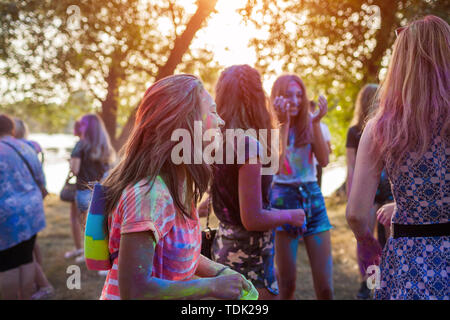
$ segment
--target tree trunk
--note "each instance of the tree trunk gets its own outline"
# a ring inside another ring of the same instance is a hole
[[[107,85],[107,95],[105,99],[102,103],[102,108],[101,117],[104,122],[106,130],[108,133],[113,147],[117,149],[116,131],[117,121],[117,112],[118,108],[117,101],[118,71],[117,73],[116,68],[113,63],[110,68],[109,73],[106,79]]]
[[[396,14],[398,11],[399,1],[389,1],[379,0],[374,3],[380,7],[381,23],[380,28],[377,32],[375,37],[376,41],[376,46],[369,59],[365,63],[367,72],[365,74],[363,80],[363,84],[371,82],[374,83],[378,83],[379,81],[378,77],[382,59],[385,54],[387,49],[390,48],[393,42],[393,30],[396,23]]]
[[[173,49],[171,51],[168,59],[165,65],[160,68],[155,78],[155,82],[165,77],[173,74],[177,66],[181,63],[183,55],[186,53],[195,35],[209,15],[213,12],[217,2],[217,0],[198,0],[198,6],[197,10],[188,23],[185,30],[180,36],[176,38]],[[117,144],[116,148],[120,148],[126,141],[134,125],[137,106],[128,119],[118,139],[116,140]]]

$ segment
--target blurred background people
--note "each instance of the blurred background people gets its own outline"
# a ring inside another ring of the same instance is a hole
[[[37,182],[45,186],[45,180],[41,165],[34,149],[24,142],[13,137],[14,133],[14,122],[9,116],[2,114],[0,118],[0,270],[2,299],[30,299],[35,290],[36,265],[33,260],[33,252],[37,233],[46,227],[42,194]]]
[[[34,258],[35,262],[36,274],[35,282],[36,286],[36,291],[31,298],[37,300],[51,297],[54,293],[54,289],[48,280],[43,270],[42,266],[43,264],[41,251],[39,245],[36,240],[35,243],[33,253]],[[14,118],[15,129],[14,130],[14,137],[28,144],[35,151],[39,158],[41,163],[41,167],[43,167],[44,157],[44,153],[42,148],[38,142],[27,139],[29,134],[28,127],[24,121],[18,118]]]

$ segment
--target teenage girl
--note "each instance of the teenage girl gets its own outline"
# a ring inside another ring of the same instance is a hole
[[[320,121],[327,112],[327,100],[321,95],[318,100],[319,111],[315,115],[310,114],[310,104],[303,81],[297,75],[283,75],[276,80],[273,86],[271,94],[271,102],[278,115],[279,120],[282,124],[281,131],[282,149],[279,174],[274,178],[275,184],[272,191],[272,206],[281,209],[289,209],[304,208],[306,216],[306,230],[290,225],[286,225],[277,229],[275,241],[276,262],[282,299],[293,299],[296,286],[296,264],[299,238],[303,237],[311,266],[315,292],[318,299],[333,299],[331,242],[329,231],[332,227],[328,218],[323,196],[317,182],[316,167],[313,159],[316,158],[319,165],[324,168],[328,163],[329,150],[321,132]]]
[[[187,144],[190,148],[183,150],[183,156],[191,156],[200,151],[193,148],[194,122],[201,121],[204,129],[213,129],[224,123],[217,114],[214,101],[197,78],[191,75],[177,75],[164,78],[153,84],[146,92],[138,109],[134,129],[124,147],[121,161],[111,172],[103,184],[107,190],[106,211],[108,215],[109,252],[118,256],[113,259],[113,267],[109,270],[100,299],[199,299],[206,298],[229,299],[239,299],[245,290],[251,290],[251,285],[243,276],[227,267],[212,261],[201,255],[201,233],[199,219],[195,206],[208,187],[211,176],[211,167],[203,162],[199,164],[183,162],[177,165],[173,159],[173,149],[180,142],[172,140],[172,136],[177,129],[190,134]]]
[[[224,159],[228,159],[229,153],[234,153],[234,163],[216,164],[214,172],[214,180],[211,191],[214,211],[220,222],[218,231],[212,247],[213,259],[228,266],[246,276],[258,290],[260,299],[277,299],[279,294],[274,268],[274,256],[273,229],[287,223],[300,227],[304,224],[304,211],[300,209],[290,210],[272,210],[270,204],[270,192],[272,181],[272,175],[262,171],[270,165],[267,156],[274,153],[278,161],[278,143],[273,149],[271,130],[275,128],[275,118],[267,104],[259,72],[248,65],[234,65],[223,71],[216,86],[216,99],[218,114],[225,120],[224,135]],[[227,132],[238,132],[238,130],[246,131],[236,138],[229,136]],[[267,139],[261,139],[260,130],[267,130]],[[243,161],[239,162],[239,151],[244,151]],[[260,137],[260,141],[256,140],[255,133]],[[238,147],[242,142],[242,149]]]

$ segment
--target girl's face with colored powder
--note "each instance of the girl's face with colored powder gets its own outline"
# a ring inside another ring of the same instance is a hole
[[[290,106],[289,108],[290,112],[290,116],[295,116],[297,115],[299,111],[303,96],[303,91],[299,84],[295,81],[290,81],[288,87],[286,94],[286,97],[289,101]]]
[[[211,129],[219,129],[219,127],[224,126],[225,123],[217,113],[217,108],[216,104],[214,100],[209,93],[204,89],[201,95],[201,103],[200,105],[201,109],[201,113],[204,131]]]

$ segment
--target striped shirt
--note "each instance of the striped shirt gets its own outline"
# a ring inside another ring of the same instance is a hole
[[[201,249],[201,230],[197,211],[193,209],[193,218],[187,218],[177,211],[169,191],[163,180],[158,175],[149,193],[149,185],[144,185],[145,181],[141,181],[132,186],[127,187],[123,192],[118,204],[110,217],[109,249],[111,254],[119,250],[120,238],[122,234],[135,232],[152,231],[157,243],[154,254],[152,276],[161,279],[176,281],[191,280],[197,268]],[[104,300],[115,299],[120,299],[118,279],[118,258],[116,258],[106,278],[100,299]]]

